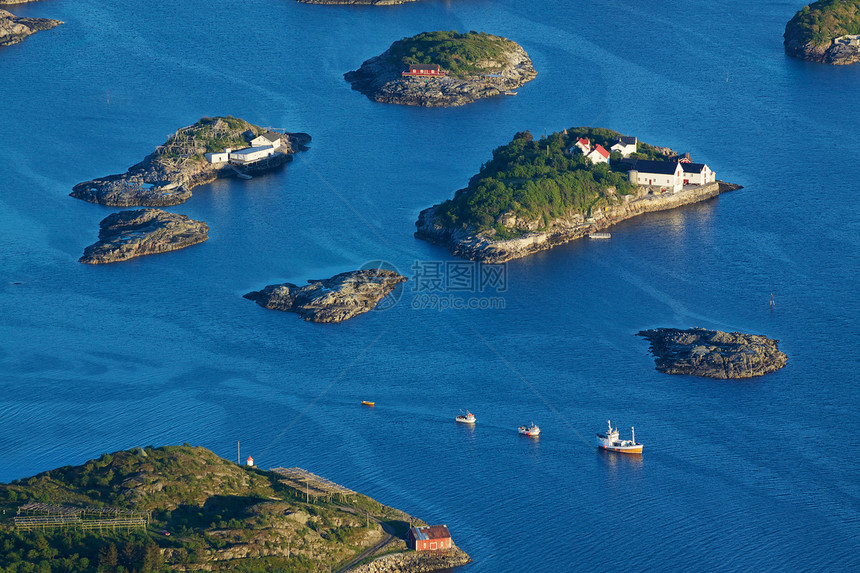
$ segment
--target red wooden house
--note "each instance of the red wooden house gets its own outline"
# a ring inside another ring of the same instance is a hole
[[[442,70],[438,64],[410,64],[409,70],[402,72],[402,76],[407,77],[442,77],[446,75],[446,71]]]
[[[432,526],[414,527],[410,528],[408,535],[408,543],[409,547],[417,551],[439,550],[444,549],[450,549],[453,545],[450,534],[446,525],[434,525]]]

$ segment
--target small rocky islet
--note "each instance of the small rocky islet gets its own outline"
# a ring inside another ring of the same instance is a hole
[[[102,264],[123,261],[139,256],[163,253],[187,247],[207,240],[209,228],[206,223],[194,220],[186,216],[151,208],[117,212],[110,215],[100,222],[99,241],[86,248],[80,262],[88,264]]]
[[[189,199],[193,188],[221,177],[247,177],[283,166],[292,159],[292,154],[305,148],[311,137],[304,133],[277,133],[232,116],[219,117],[205,117],[194,124],[180,129],[141,162],[129,168],[127,172],[80,183],[74,186],[70,196],[90,202],[108,206],[145,206],[154,207],[177,205]],[[262,157],[251,162],[236,163],[232,158],[248,150],[263,150],[256,153]]]
[[[310,280],[308,285],[300,287],[291,283],[268,285],[263,290],[246,293],[244,297],[267,309],[295,312],[306,321],[325,323],[338,323],[374,309],[380,301],[394,290],[397,285],[408,279],[394,271],[383,269],[363,269],[341,273],[330,278],[319,280]]]
[[[535,78],[537,74],[528,55],[523,48],[511,40],[481,32],[458,33],[454,30],[422,33],[393,43],[385,52],[364,62],[359,69],[346,73],[344,77],[356,89],[376,102],[431,107],[448,107],[465,105],[480,99],[508,93]]]
[[[42,18],[38,18],[18,17],[6,10],[0,9],[0,46],[9,46],[20,42],[36,32],[48,30],[64,23],[58,20]],[[24,2],[10,2],[0,2],[0,6]]]
[[[776,371],[787,364],[787,356],[778,349],[778,341],[763,336],[736,332],[730,333],[696,327],[691,329],[661,328],[641,331],[636,334],[649,340],[651,353],[655,356],[656,370],[669,374],[692,375],[720,379],[739,379],[755,377]]]
[[[786,25],[784,35],[784,47],[787,55],[809,61],[836,65],[848,65],[860,62],[860,0],[821,0],[802,8]]]

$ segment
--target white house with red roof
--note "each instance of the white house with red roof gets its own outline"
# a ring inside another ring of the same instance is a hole
[[[246,466],[251,466],[252,468],[255,464],[254,459],[250,456],[249,455],[246,461]]]
[[[596,165],[600,163],[609,163],[610,152],[603,147],[598,143],[590,152],[586,154],[586,158]]]
[[[579,149],[586,156],[591,150],[590,140],[587,138],[578,138],[575,144],[570,148],[569,152],[573,152],[574,149]]]

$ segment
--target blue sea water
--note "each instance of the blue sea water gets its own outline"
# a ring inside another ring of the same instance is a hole
[[[4,141],[0,212],[0,480],[8,481],[129,447],[190,442],[234,460],[237,441],[262,467],[300,466],[433,523],[445,523],[475,562],[462,571],[860,570],[860,465],[858,461],[860,208],[858,202],[860,66],[832,67],[793,60],[782,53],[781,31],[801,3],[695,2],[428,1],[388,8],[303,5],[287,0],[153,2],[57,0],[12,8],[15,14],[63,19],[64,25],[0,50],[0,140]],[[691,154],[743,189],[695,206],[636,218],[613,228],[610,242],[577,242],[509,263],[502,309],[417,309],[409,282],[396,306],[337,325],[308,324],[291,314],[266,311],[240,296],[275,282],[322,278],[382,258],[410,276],[414,261],[453,261],[448,252],[412,237],[418,211],[453,195],[514,132],[529,129],[537,135],[576,125],[600,125]],[[117,211],[67,197],[74,183],[125,170],[177,129],[206,115],[226,115],[313,135],[312,147],[281,172],[247,181],[224,180],[196,189],[190,202],[169,209],[209,223],[211,240],[185,250],[98,267],[76,262],[106,214]],[[529,52],[540,75],[513,97],[491,99],[460,108],[428,109],[377,104],[351,89],[341,76],[403,36],[436,29],[480,30],[512,38]],[[779,340],[790,364],[767,377],[733,382],[659,374],[638,331],[653,326],[696,326],[767,334]],[[646,444],[641,459],[599,454],[591,441],[609,418]],[[520,438],[514,428],[533,419],[544,431],[539,441]],[[453,423],[460,408],[469,408],[480,420],[473,430]]]

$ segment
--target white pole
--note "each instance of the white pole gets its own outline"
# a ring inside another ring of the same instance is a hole
[[[632,436],[632,440],[634,444],[636,443],[635,440],[635,427],[631,427]]]
[[[237,464],[241,465],[240,445],[240,443],[241,442],[237,441]]]

